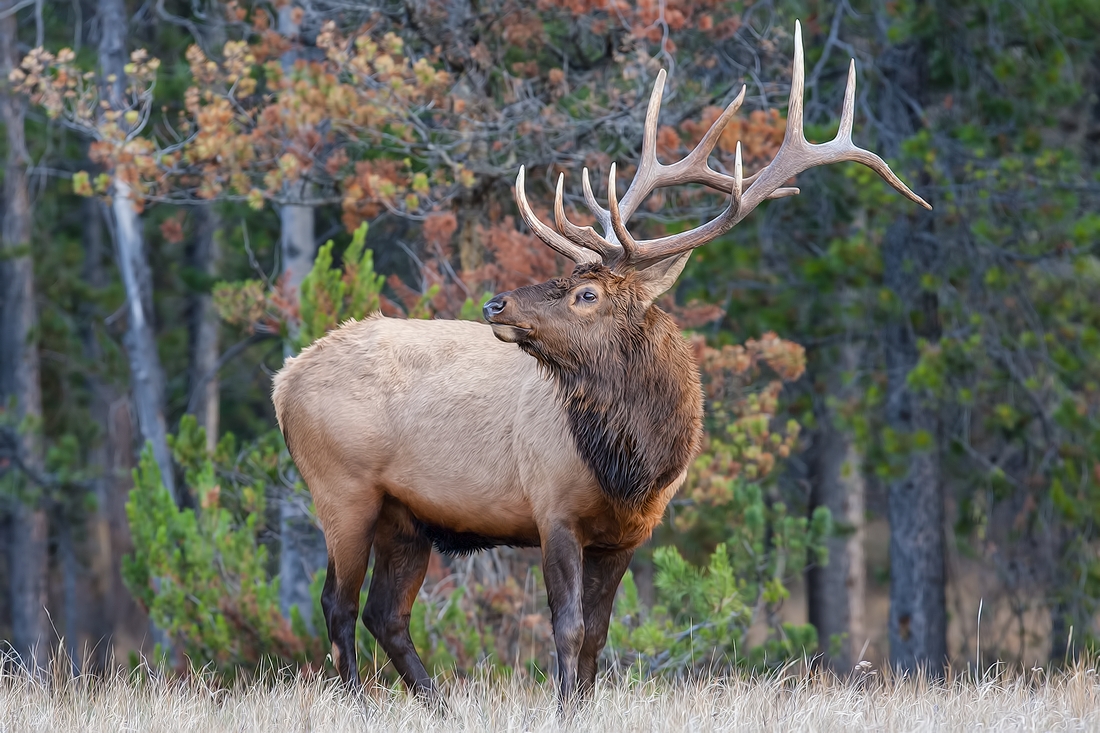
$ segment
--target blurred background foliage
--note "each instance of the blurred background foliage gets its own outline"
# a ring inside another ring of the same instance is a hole
[[[645,102],[658,69],[670,71],[657,146],[662,161],[682,158],[745,83],[746,105],[719,141],[712,165],[729,169],[739,140],[750,172],[767,163],[783,139],[795,18],[802,20],[806,51],[807,137],[820,142],[835,134],[849,58],[857,59],[856,142],[881,154],[935,209],[923,214],[859,165],[815,169],[799,177],[800,196],[767,204],[730,234],[697,251],[664,306],[686,331],[703,372],[707,400],[706,443],[669,515],[621,588],[606,657],[641,673],[772,665],[814,654],[843,672],[863,658],[903,665],[975,662],[979,623],[982,663],[1058,664],[1094,644],[1100,588],[1100,336],[1097,147],[1100,136],[1100,5],[1093,0],[847,1],[608,0],[335,2],[0,0],[4,200],[0,284],[0,633],[21,656],[44,659],[62,636],[74,660],[93,668],[159,647],[172,665],[210,665],[228,677],[253,674],[261,662],[322,670],[327,648],[316,600],[323,574],[308,499],[276,432],[268,391],[282,360],[349,317],[476,318],[490,294],[555,276],[569,266],[517,222],[511,191],[519,164],[527,165],[529,197],[545,219],[557,173],[564,173],[571,220],[592,224],[579,192],[579,169],[589,167],[601,198],[612,161],[628,179],[637,160]],[[468,559],[435,559],[413,616],[413,637],[433,672],[462,675],[478,664],[542,679],[554,662],[536,554],[501,549]],[[722,197],[690,188],[658,191],[635,217],[635,231],[650,237],[691,227],[720,210]],[[393,681],[369,634],[359,629],[363,665]]]

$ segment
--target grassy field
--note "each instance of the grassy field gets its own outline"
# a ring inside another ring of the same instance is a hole
[[[211,733],[255,731],[548,731],[571,730],[610,733],[621,731],[861,731],[1043,731],[1100,730],[1100,679],[1094,669],[1084,666],[1049,678],[1044,672],[990,676],[980,682],[962,680],[935,684],[922,680],[886,680],[872,672],[844,682],[822,676],[778,675],[756,680],[725,678],[696,683],[651,681],[630,684],[620,674],[604,681],[594,700],[570,717],[559,718],[551,687],[475,680],[447,684],[447,713],[431,711],[407,695],[378,688],[361,698],[349,698],[331,680],[307,680],[220,690],[196,680],[168,682],[152,678],[139,682],[125,675],[99,679],[55,675],[39,681],[25,674],[0,675],[0,733],[32,731],[207,731]]]

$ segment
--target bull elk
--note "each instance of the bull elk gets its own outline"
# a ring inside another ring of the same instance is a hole
[[[786,135],[773,161],[754,175],[743,175],[739,142],[731,176],[712,169],[707,161],[722,132],[744,100],[744,87],[686,158],[667,166],[656,158],[656,133],[665,75],[659,72],[647,109],[640,165],[624,197],[617,197],[615,166],[611,166],[606,210],[594,198],[586,169],[582,178],[584,198],[604,231],[576,226],[565,217],[562,176],[557,180],[553,229],[536,218],[527,200],[522,166],[514,194],[524,221],[542,241],[577,264],[571,275],[496,295],[483,308],[488,325],[470,322],[397,320],[376,316],[342,325],[287,362],[274,379],[273,400],[286,444],[311,492],[327,543],[328,571],[321,599],[336,668],[347,685],[359,687],[355,640],[359,598],[372,548],[376,559],[362,619],[413,692],[434,694],[434,684],[412,644],[409,629],[411,607],[425,576],[431,549],[458,555],[500,545],[540,547],[558,662],[559,700],[592,690],[617,588],[636,547],[650,537],[700,446],[703,401],[697,365],[676,324],[653,301],[674,284],[692,250],[729,231],[765,200],[798,194],[784,183],[812,167],[843,161],[862,162],[909,199],[930,209],[876,154],[853,145],[855,67],[850,65],[839,132],[832,142],[811,145],[802,131],[804,67],[800,27],[797,23]],[[696,229],[651,240],[635,240],[626,223],[655,188],[700,183],[730,196],[724,212]]]

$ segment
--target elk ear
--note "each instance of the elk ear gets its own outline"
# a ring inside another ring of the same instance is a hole
[[[673,286],[684,268],[692,250],[680,254],[663,260],[635,273],[641,283],[646,307]]]

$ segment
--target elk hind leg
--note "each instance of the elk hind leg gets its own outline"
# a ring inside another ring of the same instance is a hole
[[[321,603],[332,647],[333,662],[343,682],[355,691],[360,688],[355,638],[360,594],[365,577],[379,510],[380,502],[376,499],[349,503],[342,506],[339,511],[324,512],[320,503],[318,509],[326,541],[328,556],[328,569],[321,597]],[[315,499],[318,492],[314,490]]]
[[[578,661],[578,682],[581,696],[589,696],[594,690],[598,664],[598,657],[606,642],[611,614],[617,589],[633,555],[633,549],[615,552],[597,553],[584,553],[584,586],[583,607],[585,634]]]
[[[412,607],[425,577],[431,550],[430,540],[414,527],[406,510],[391,501],[386,506],[375,537],[375,563],[363,615],[364,624],[382,647],[410,690],[416,694],[434,698],[438,695],[434,683],[413,645],[409,629]]]

